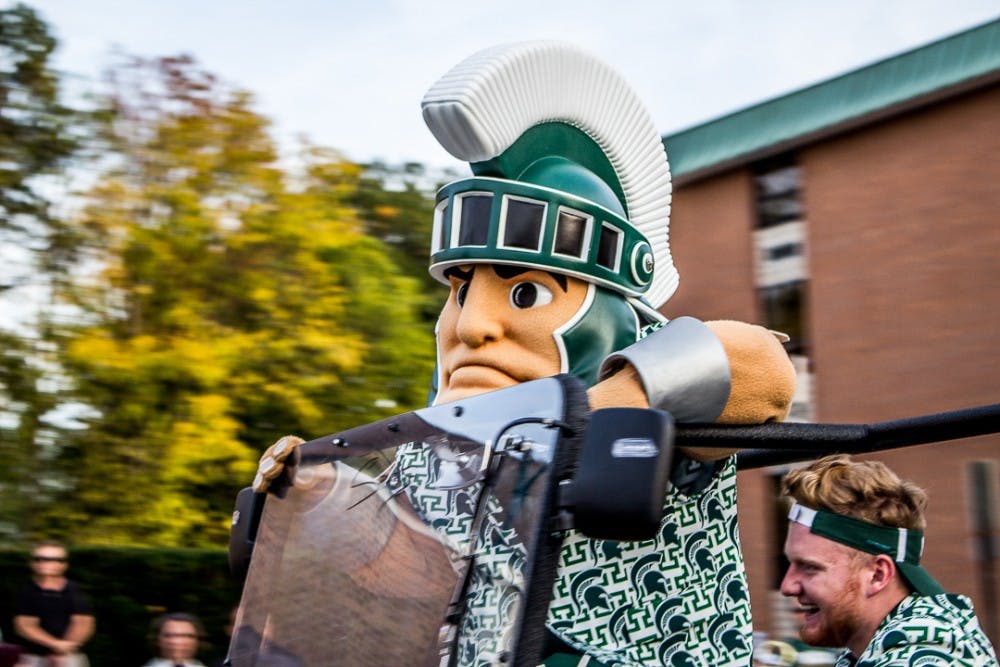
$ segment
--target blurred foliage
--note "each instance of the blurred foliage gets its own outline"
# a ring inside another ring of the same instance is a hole
[[[52,488],[59,485],[58,472],[52,465],[56,450],[53,446],[58,431],[46,423],[44,418],[57,404],[56,394],[45,390],[44,369],[38,362],[46,357],[46,350],[35,338],[26,338],[4,331],[0,331],[0,458],[0,469],[0,542],[7,541],[22,532],[34,533],[43,531],[42,510],[53,498]]]
[[[57,44],[48,28],[32,8],[20,3],[0,10],[0,243],[19,249],[21,255],[50,271],[65,254],[57,239],[62,238],[62,221],[53,215],[46,194],[53,189],[51,181],[64,173],[88,132],[94,118],[60,103],[60,80],[48,63]],[[53,489],[60,483],[57,470],[50,470],[57,431],[45,423],[45,416],[56,406],[57,398],[45,376],[52,352],[39,335],[28,336],[0,330],[0,461],[0,541],[39,527],[39,509],[53,499]],[[32,274],[27,264],[22,270],[7,264],[0,280],[0,296],[9,297],[8,291],[28,283],[45,284],[41,272]]]
[[[31,226],[39,222],[50,223],[49,203],[38,191],[37,176],[59,172],[78,147],[78,139],[73,130],[79,128],[77,113],[59,102],[59,77],[49,68],[49,60],[56,43],[45,24],[31,8],[23,4],[18,4],[0,11],[0,232],[39,232]]]
[[[9,336],[0,370],[0,449],[8,466],[0,476],[0,541],[17,542],[49,535],[88,544],[204,546],[225,544],[235,493],[252,480],[260,452],[286,432],[314,438],[424,405],[434,362],[433,319],[445,295],[426,279],[426,250],[433,203],[410,179],[415,171],[364,168],[327,149],[305,144],[292,160],[280,160],[265,118],[253,111],[251,94],[223,84],[188,57],[123,59],[109,71],[110,92],[102,109],[88,117],[106,148],[93,187],[81,195],[87,205],[63,221],[62,240],[72,239],[73,256],[61,256],[51,309],[31,337]]]
[[[393,251],[396,261],[408,275],[416,276],[421,280],[424,299],[420,305],[423,318],[430,322],[436,321],[442,303],[447,296],[447,290],[430,276],[427,270],[435,201],[427,194],[444,184],[443,177],[457,177],[455,173],[430,174],[420,163],[407,163],[401,166],[391,166],[377,162],[365,165],[357,190],[351,197],[351,203],[358,209],[365,233],[379,239]]]
[[[79,584],[89,597],[96,620],[96,633],[84,648],[92,665],[142,665],[153,654],[148,634],[151,622],[162,613],[176,611],[194,613],[202,620],[207,635],[200,645],[199,657],[206,665],[217,664],[224,657],[228,647],[227,627],[231,613],[239,599],[239,585],[229,575],[226,552],[221,549],[162,549],[74,547],[70,550],[71,562],[68,576]],[[0,551],[0,628],[6,641],[16,643],[18,639],[10,624],[19,591],[29,582],[28,551]]]
[[[112,120],[106,134],[120,159],[88,195],[91,202],[78,224],[90,259],[99,269],[87,280],[67,284],[59,294],[82,312],[78,323],[55,328],[60,363],[74,382],[64,397],[92,407],[95,416],[64,446],[63,457],[78,472],[64,504],[52,507],[48,525],[70,530],[77,541],[195,546],[223,544],[236,489],[252,480],[258,453],[286,431],[313,437],[381,418],[422,403],[433,364],[433,335],[413,304],[421,303],[419,282],[401,272],[382,243],[364,234],[351,200],[358,191],[361,168],[326,150],[306,146],[292,175],[281,172],[265,119],[250,110],[251,96],[220,84],[187,57],[125,62],[113,71]]]

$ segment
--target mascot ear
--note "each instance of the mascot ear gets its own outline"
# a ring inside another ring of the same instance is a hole
[[[431,271],[436,276],[448,262],[469,261],[538,265],[596,282],[624,295],[640,307],[654,311],[674,293],[679,279],[670,254],[668,235],[671,188],[669,168],[662,141],[641,101],[621,76],[606,65],[575,46],[559,42],[545,41],[502,45],[479,52],[454,67],[431,87],[422,101],[423,119],[442,146],[457,158],[469,162],[476,177],[462,186],[450,184],[439,195]],[[482,214],[478,233],[471,232],[468,221],[477,205]],[[542,203],[536,212],[509,201]]]

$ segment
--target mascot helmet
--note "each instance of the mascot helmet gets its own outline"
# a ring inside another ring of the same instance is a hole
[[[679,278],[670,256],[668,234],[671,188],[669,168],[662,141],[643,105],[621,76],[585,52],[567,43],[544,41],[501,45],[474,54],[439,79],[423,97],[423,119],[442,146],[454,156],[470,163],[473,176],[447,184],[437,194],[429,272],[441,282],[448,267],[475,263],[504,264],[540,269],[583,279],[593,286],[581,312],[555,334],[566,372],[572,372],[593,383],[600,358],[637,340],[642,323],[663,321],[657,310],[674,292]]]

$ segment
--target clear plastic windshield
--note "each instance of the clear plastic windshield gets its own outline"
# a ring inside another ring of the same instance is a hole
[[[522,665],[520,657],[538,652],[560,541],[552,537],[551,522],[558,480],[570,456],[553,421],[564,418],[564,388],[571,379],[577,396],[572,404],[582,412],[586,409],[582,386],[572,378],[560,381],[551,378],[464,400],[459,404],[437,406],[319,439],[298,448],[301,456],[291,483],[284,493],[267,495],[254,545],[228,658],[235,667],[386,667],[387,665],[486,666],[498,662]],[[333,460],[335,451],[348,443],[359,453],[361,442],[371,453],[351,461]],[[390,470],[376,476],[390,462],[381,449],[399,446]],[[404,435],[418,434],[419,440],[398,441]]]

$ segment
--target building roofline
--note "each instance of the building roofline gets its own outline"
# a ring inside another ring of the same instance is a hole
[[[701,124],[663,137],[676,185],[681,185],[930,104],[997,83],[1000,79],[1000,18],[914,49]]]

